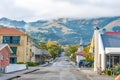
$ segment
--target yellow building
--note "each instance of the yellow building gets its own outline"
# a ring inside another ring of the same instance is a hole
[[[9,44],[9,45],[13,52],[10,56],[10,63],[14,64],[20,62],[25,62],[23,63],[31,61],[32,53],[32,46],[31,41],[32,43],[32,38],[24,32],[21,31],[14,28],[0,28],[0,43],[4,44],[5,43]]]

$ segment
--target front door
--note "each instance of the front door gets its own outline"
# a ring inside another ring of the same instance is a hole
[[[12,64],[16,64],[17,62],[17,58],[10,58],[10,63]]]
[[[114,65],[120,64],[119,63],[119,56],[114,56]]]

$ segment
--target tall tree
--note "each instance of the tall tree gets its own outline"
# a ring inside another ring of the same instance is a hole
[[[61,53],[61,48],[59,44],[55,42],[48,42],[46,45],[46,46],[48,50],[51,54],[54,59],[55,59],[56,56]]]
[[[86,54],[85,58],[87,62],[88,61],[94,61],[94,57],[92,53],[89,53],[90,47],[90,45],[89,45],[85,47],[84,50]]]
[[[39,43],[41,49],[47,49],[46,42],[44,40],[40,40]]]
[[[78,45],[72,45],[71,47],[70,45],[68,52],[66,52],[66,55],[71,56],[71,58],[74,62],[76,59],[76,53],[75,53],[78,49]]]

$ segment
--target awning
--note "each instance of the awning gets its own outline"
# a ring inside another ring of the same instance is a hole
[[[116,52],[113,52],[105,54],[108,55],[114,55],[112,56],[116,55],[114,56],[120,56],[120,53]]]
[[[77,55],[85,56],[85,52],[81,51],[76,53],[78,54]]]

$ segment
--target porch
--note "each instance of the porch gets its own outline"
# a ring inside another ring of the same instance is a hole
[[[111,47],[113,48],[109,47],[107,48],[105,48],[106,58],[106,68],[111,68],[117,65],[118,64],[120,64],[120,48],[118,47]]]
[[[43,64],[44,62],[45,64],[45,56],[43,55],[35,55],[35,62]]]
[[[106,55],[106,68],[111,68],[119,64],[120,64],[120,53],[110,53]]]

